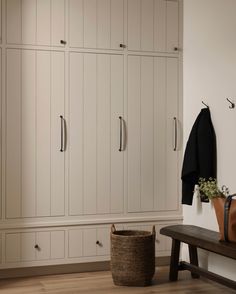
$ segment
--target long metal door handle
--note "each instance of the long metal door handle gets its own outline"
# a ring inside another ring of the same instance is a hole
[[[173,118],[174,124],[174,145],[173,150],[176,151],[177,149],[177,134],[178,136],[177,131],[177,118],[175,117]]]
[[[65,126],[64,119],[62,115],[60,115],[61,123],[61,141],[60,152],[64,152],[65,150],[65,131],[64,133]]]
[[[123,133],[122,120],[123,120],[121,116],[119,116],[120,124],[120,130],[119,136],[120,138],[119,149],[120,153],[122,151],[123,139]]]

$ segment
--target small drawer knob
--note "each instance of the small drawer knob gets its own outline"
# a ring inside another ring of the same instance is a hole
[[[35,244],[34,248],[38,250],[40,249],[39,245],[37,244]]]
[[[126,46],[124,44],[120,44],[120,48],[125,48]]]
[[[96,243],[98,246],[102,247],[102,243],[101,242],[97,240]]]
[[[66,45],[66,41],[64,40],[60,40],[60,42],[62,45]]]
[[[174,51],[178,51],[178,47],[174,47]]]

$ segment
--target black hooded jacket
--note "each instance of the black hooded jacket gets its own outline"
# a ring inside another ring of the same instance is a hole
[[[200,176],[207,179],[210,177],[216,178],[216,138],[214,128],[212,122],[209,108],[203,108],[199,114],[192,128],[186,147],[183,164],[181,177],[182,181],[182,204],[192,205],[193,196],[194,192],[194,187],[198,182]]]

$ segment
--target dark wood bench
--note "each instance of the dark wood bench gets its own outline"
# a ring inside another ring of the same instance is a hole
[[[171,259],[169,277],[170,281],[176,281],[178,278],[178,270],[190,270],[193,278],[199,278],[201,275],[207,278],[220,283],[231,288],[236,289],[236,282],[221,276],[202,268],[198,264],[198,259],[197,248],[201,248],[220,255],[231,258],[236,260],[236,243],[231,243],[223,242],[219,241],[219,235],[217,232],[206,229],[200,227],[189,225],[175,225],[171,226],[163,227],[160,231],[161,234],[171,237],[172,239]],[[189,251],[190,263],[183,261],[179,261],[180,247],[181,242],[188,244]]]

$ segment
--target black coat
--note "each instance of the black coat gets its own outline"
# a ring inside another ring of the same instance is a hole
[[[181,177],[182,181],[182,204],[192,205],[193,196],[194,192],[194,187],[198,182],[200,176],[207,179],[210,177],[216,178],[216,138],[214,128],[212,122],[209,108],[203,108],[199,114],[192,128],[186,147],[183,164]]]

